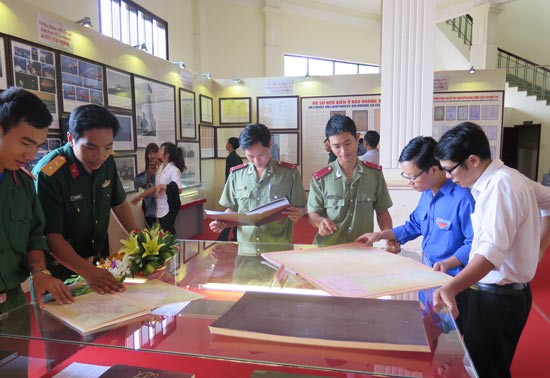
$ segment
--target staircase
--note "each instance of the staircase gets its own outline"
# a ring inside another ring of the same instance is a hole
[[[498,49],[498,68],[506,68],[506,82],[512,87],[517,87],[519,91],[526,91],[528,95],[536,96],[537,100],[541,100],[545,101],[547,105],[550,104],[550,69],[546,66],[542,66],[517,56],[501,49]]]

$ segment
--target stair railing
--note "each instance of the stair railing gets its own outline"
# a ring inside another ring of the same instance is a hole
[[[472,20],[471,16],[467,15],[462,16],[453,18],[445,21],[448,25],[451,25],[453,31],[457,32],[459,37],[463,40],[464,44],[471,47],[472,43]]]
[[[498,48],[498,60],[497,64],[499,68],[506,68],[506,80],[511,85],[527,91],[530,95],[536,95],[538,99],[550,100],[550,94],[549,81],[550,70],[548,65],[540,65],[506,51]]]

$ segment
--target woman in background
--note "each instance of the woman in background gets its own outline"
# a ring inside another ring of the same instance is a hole
[[[145,191],[152,187],[155,185],[155,176],[160,165],[161,161],[158,156],[159,152],[159,146],[155,143],[149,143],[146,148],[145,153],[145,170],[137,175],[134,180],[134,186],[137,190],[141,189]],[[147,227],[151,227],[156,221],[156,202],[154,192],[149,195],[144,197],[143,196],[142,207]],[[137,204],[138,200],[132,200],[132,204]]]

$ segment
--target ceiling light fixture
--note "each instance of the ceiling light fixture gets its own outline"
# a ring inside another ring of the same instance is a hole
[[[147,47],[145,43],[141,43],[143,44],[140,44],[133,46],[134,48],[139,49],[146,52],[148,51]]]
[[[474,66],[471,66],[470,70],[469,68],[469,73],[471,74],[475,74],[476,72],[476,68],[475,70]]]
[[[212,78],[212,76],[210,72],[205,72],[207,73],[202,73],[201,76],[204,76],[206,79],[211,80]]]
[[[74,22],[84,27],[90,28],[93,27],[91,20],[91,18],[86,16],[79,20],[78,20]]]
[[[236,84],[238,84],[242,81],[241,80],[238,76],[234,75],[233,77],[232,75],[232,82]]]
[[[179,69],[184,69],[186,66],[185,62],[181,61],[175,61],[171,63],[178,65],[181,68]]]

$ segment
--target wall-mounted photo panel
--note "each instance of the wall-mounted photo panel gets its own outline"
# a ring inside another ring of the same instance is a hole
[[[144,148],[150,143],[156,143],[159,145],[165,142],[170,142],[175,143],[175,136],[176,132],[175,121],[175,86],[140,77],[134,76],[134,83],[136,115],[136,125],[137,147]]]
[[[6,89],[7,87],[7,72],[5,44],[5,38],[2,36],[0,36],[0,90]]]
[[[220,124],[226,124],[249,123],[251,122],[251,97],[244,97],[240,98],[219,98],[219,106]]]
[[[182,173],[182,184],[184,188],[195,187],[201,185],[201,165],[200,146],[199,142],[194,142],[178,141],[177,146],[182,147],[185,161],[186,169]]]
[[[211,124],[213,123],[213,99],[210,97],[201,94],[200,96],[199,94],[200,116],[200,123],[204,123]]]
[[[180,139],[196,139],[196,133],[195,110],[195,93],[181,88],[179,90],[179,101],[180,123]]]
[[[224,159],[227,157],[228,153],[226,149],[226,145],[229,138],[234,137],[239,138],[240,134],[244,129],[244,126],[226,126],[222,127],[216,127],[215,129],[216,135],[215,139],[216,143],[216,158]],[[242,148],[239,147],[236,151],[239,156],[244,159],[245,158],[245,154]]]
[[[117,119],[120,125],[120,129],[118,133],[114,138],[113,147],[115,151],[135,151],[135,134],[134,129],[133,116],[131,112],[126,112],[115,110],[111,110]]]
[[[110,107],[118,108],[132,111],[132,99],[131,76],[130,74],[110,68],[106,68],[107,105]]]
[[[12,63],[15,86],[23,88],[32,92],[40,98],[48,108],[53,117],[53,122],[49,129],[59,129],[59,107],[57,99],[56,78],[56,69],[55,52],[30,43],[11,40]]]
[[[52,135],[47,137],[46,141],[41,145],[40,145],[36,154],[33,160],[31,160],[28,164],[24,165],[27,170],[31,171],[41,158],[50,152],[62,146],[62,140],[60,136]]]
[[[274,160],[287,162],[293,164],[299,165],[299,136],[298,132],[272,132],[272,142],[271,155]]]
[[[298,96],[275,96],[273,97],[257,97],[257,111],[258,123],[262,123],[271,129],[299,129],[298,111],[299,107]]]
[[[75,108],[81,105],[92,104],[105,106],[103,88],[103,66],[99,64],[88,61],[72,56],[61,54],[60,57],[61,77],[63,98],[63,108],[64,112],[70,112]]]
[[[117,171],[122,184],[126,193],[137,191],[134,187],[134,180],[136,176],[137,172],[137,157],[135,153],[130,155],[115,155],[114,159],[116,164]]]
[[[201,158],[204,159],[215,158],[215,150],[216,152],[215,143],[215,126],[199,125],[199,133],[200,131],[199,137],[201,154]]]

